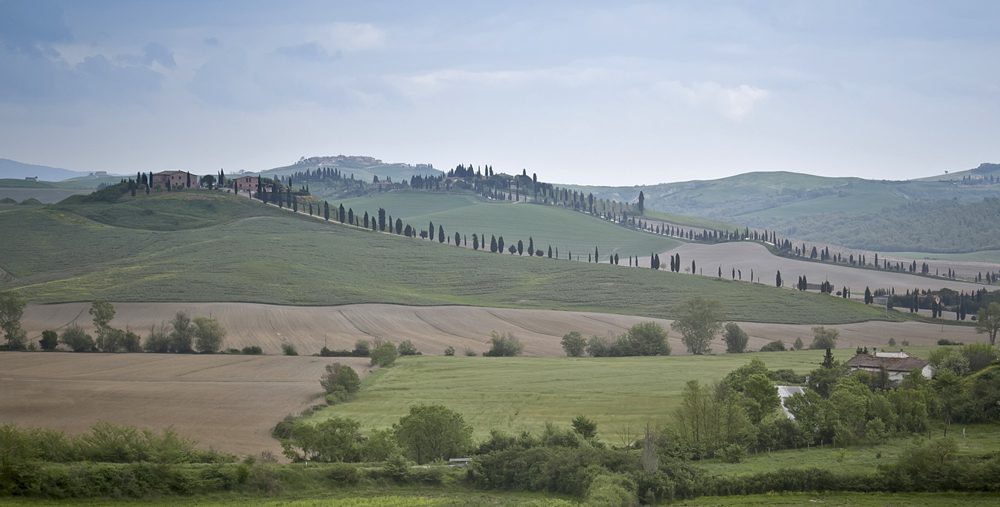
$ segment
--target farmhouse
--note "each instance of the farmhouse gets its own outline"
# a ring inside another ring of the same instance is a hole
[[[257,192],[257,185],[260,180],[259,176],[239,176],[239,177],[231,179],[233,187],[237,192]]]
[[[925,378],[931,378],[933,374],[933,368],[927,361],[911,356],[904,352],[877,352],[873,355],[866,353],[857,354],[845,363],[853,372],[858,370],[877,373],[884,369],[888,374],[888,379],[893,382],[899,382],[906,374],[918,369]]]
[[[805,388],[801,386],[790,386],[778,385],[777,388],[781,404],[781,409],[787,419],[794,420],[794,417],[788,409],[786,405],[786,400],[794,394],[805,394]]]
[[[198,188],[200,185],[198,176],[185,171],[163,171],[152,175],[152,189],[158,191],[165,190],[168,188],[172,189],[189,188]]]

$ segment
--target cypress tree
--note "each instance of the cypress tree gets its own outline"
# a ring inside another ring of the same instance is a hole
[[[439,243],[444,243],[445,241],[445,233],[442,225],[438,225],[438,239]]]
[[[324,220],[329,221],[329,213],[330,215],[329,208],[329,203],[326,201],[324,201],[324,210],[323,212]]]
[[[456,232],[455,231],[454,239],[456,246],[461,246],[461,238],[460,233]]]
[[[340,204],[338,208],[338,221],[343,224],[346,220],[346,211],[343,205],[344,204]]]
[[[495,236],[496,235],[491,235],[491,240],[490,249],[491,253],[496,253],[497,251],[497,240]]]

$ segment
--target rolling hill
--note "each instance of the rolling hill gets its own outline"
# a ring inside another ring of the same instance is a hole
[[[36,177],[41,180],[50,181],[60,181],[88,175],[88,171],[73,170],[25,163],[5,158],[0,158],[0,178],[6,178],[22,180],[27,177]]]
[[[51,207],[11,207],[0,210],[0,236],[19,239],[0,243],[0,268],[6,273],[0,289],[12,289],[33,302],[89,301],[97,298],[118,301],[235,301],[308,305],[380,302],[419,305],[462,305],[590,311],[670,318],[676,305],[697,295],[719,300],[729,319],[759,322],[798,323],[842,323],[884,318],[881,310],[836,298],[754,284],[714,280],[703,277],[593,264],[495,254],[326,223],[227,195],[205,192],[180,192],[121,199],[118,203],[69,204]],[[196,227],[184,227],[183,220],[197,221]]]
[[[986,219],[992,216],[992,199],[1000,198],[1000,181],[994,184],[961,184],[948,180],[879,181],[856,178],[833,178],[786,172],[754,172],[716,180],[683,182],[633,187],[570,187],[599,197],[635,203],[641,190],[644,194],[646,206],[656,211],[697,216],[751,227],[772,229],[783,235],[806,241],[839,243],[846,247],[884,251],[948,252],[953,253],[996,249],[1000,235],[1000,221]],[[939,231],[945,228],[949,234],[925,234],[913,235],[914,231]],[[869,226],[874,219],[878,226]]]
[[[430,175],[437,176],[443,173],[428,164],[419,164],[413,165],[402,163],[387,163],[373,157],[337,155],[339,156],[319,156],[301,159],[294,164],[262,171],[261,174],[265,176],[277,175],[284,176],[298,172],[311,171],[321,167],[339,169],[347,177],[353,175],[354,179],[371,182],[376,175],[380,179],[390,178],[394,181],[408,180],[413,175]]]

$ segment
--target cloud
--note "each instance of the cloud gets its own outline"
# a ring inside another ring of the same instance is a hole
[[[315,42],[308,42],[302,44],[280,47],[275,52],[287,56],[307,61],[317,62],[330,61],[341,58],[341,51],[337,50],[331,54],[327,49]]]
[[[385,43],[385,32],[372,24],[364,23],[335,23],[329,26],[327,36],[324,45],[335,50],[354,51],[377,49],[383,47]]]
[[[562,88],[587,86],[612,79],[615,75],[610,70],[596,67],[575,68],[571,67],[555,67],[538,69],[474,71],[459,69],[445,69],[394,78],[404,94],[411,95],[426,95],[451,91],[456,88],[467,87],[517,87],[529,85],[548,85]]]
[[[667,98],[679,98],[696,107],[707,107],[734,121],[741,121],[752,113],[757,104],[770,96],[770,92],[764,89],[744,84],[728,87],[713,81],[687,84],[676,81],[662,81],[655,84],[653,88],[656,93]]]
[[[54,3],[40,0],[24,2],[16,1],[0,2],[0,39],[9,49],[34,57],[57,57],[58,53],[52,48],[52,44],[72,41],[73,37],[63,18],[62,9]]]

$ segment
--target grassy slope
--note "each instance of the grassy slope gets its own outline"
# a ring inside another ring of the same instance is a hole
[[[566,426],[575,415],[583,414],[597,421],[601,439],[619,444],[621,433],[628,429],[634,439],[647,422],[658,425],[669,422],[679,402],[686,382],[693,379],[704,383],[720,380],[729,372],[758,356],[772,369],[790,368],[802,374],[814,370],[822,361],[823,351],[799,351],[779,353],[727,354],[712,356],[678,356],[635,358],[494,358],[472,357],[409,357],[399,360],[397,365],[369,377],[356,400],[327,408],[313,416],[313,421],[337,415],[359,419],[364,427],[389,427],[406,413],[410,404],[439,403],[460,412],[475,430],[477,439],[487,436],[491,429],[513,432],[540,429],[547,421]],[[853,355],[853,350],[837,350],[835,356],[843,361]]]
[[[936,506],[941,507],[981,506],[996,505],[996,494],[984,493],[860,493],[825,492],[823,493],[800,493],[718,497],[704,497],[671,504],[679,507],[692,506],[789,506],[820,505],[834,507]]]
[[[112,226],[85,217],[62,206],[54,208],[7,208],[0,212],[0,236],[20,239],[0,244],[0,268],[13,276],[0,289],[15,288],[33,302],[87,301],[99,298],[117,301],[245,301],[285,304],[340,304],[370,302],[409,304],[445,304],[578,310],[669,317],[673,306],[696,295],[719,300],[730,319],[787,323],[839,323],[882,318],[879,311],[849,301],[765,286],[714,280],[701,277],[628,268],[487,253],[330,224],[274,209],[260,209],[260,216],[243,217],[230,207],[263,206],[223,195],[200,193],[175,193],[126,200],[109,208],[130,210],[127,214],[84,206],[79,212],[105,218],[119,216],[128,227],[145,226],[154,230]],[[221,221],[216,225],[196,229],[160,231],[156,217],[161,217],[165,228],[177,228],[176,215],[162,211],[174,203],[177,215],[191,209],[190,200],[208,199]],[[144,215],[142,209],[154,209],[153,215]]]
[[[638,232],[562,208],[522,203],[485,201],[469,194],[437,193],[410,191],[377,194],[343,201],[344,206],[353,208],[355,212],[375,214],[380,207],[385,208],[388,213],[422,230],[433,220],[435,227],[443,225],[447,235],[457,230],[471,237],[473,233],[484,235],[488,238],[492,235],[503,236],[507,245],[521,239],[527,248],[529,235],[534,239],[535,247],[545,250],[550,244],[564,259],[568,252],[585,255],[597,246],[604,259],[611,254],[648,256],[677,246],[680,242],[667,238]]]

